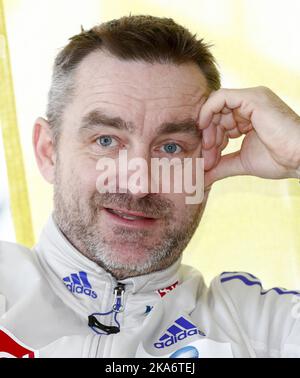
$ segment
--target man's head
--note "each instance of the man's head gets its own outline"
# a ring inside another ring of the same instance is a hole
[[[170,19],[163,19],[147,16],[130,16],[103,24],[72,38],[70,43],[56,57],[47,113],[48,122],[40,118],[36,121],[34,139],[37,160],[43,176],[54,185],[54,217],[62,232],[77,249],[118,278],[139,275],[166,268],[178,259],[195,231],[201,218],[207,198],[207,191],[201,204],[187,205],[185,201],[186,193],[135,193],[128,191],[124,193],[99,193],[96,184],[99,172],[95,169],[100,158],[118,159],[119,150],[126,150],[129,159],[140,157],[150,165],[151,158],[190,158],[194,160],[201,157],[201,135],[197,128],[197,121],[200,108],[210,92],[220,87],[220,78],[208,46]],[[146,173],[151,183],[151,173],[149,169]]]

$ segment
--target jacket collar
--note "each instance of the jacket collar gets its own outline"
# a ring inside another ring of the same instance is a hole
[[[178,279],[179,269],[181,265],[182,256],[174,263],[166,269],[148,274],[134,277],[130,277],[122,280],[117,281],[111,274],[79,252],[76,248],[73,247],[60,230],[51,215],[48,221],[42,232],[38,243],[35,248],[38,253],[38,257],[42,265],[47,271],[50,276],[58,278],[60,282],[64,283],[63,279],[73,273],[77,273],[82,271],[87,273],[93,287],[97,287],[103,284],[114,286],[119,282],[125,284],[128,290],[133,293],[154,291],[165,288],[175,283]]]

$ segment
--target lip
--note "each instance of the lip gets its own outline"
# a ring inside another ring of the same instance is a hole
[[[157,219],[156,217],[150,216],[144,213],[139,212],[129,211],[127,209],[123,209],[115,207],[113,208],[107,208],[109,207],[103,209],[109,209],[121,212],[125,214],[127,214],[133,216],[137,216],[149,219]]]
[[[124,211],[123,209],[111,208],[105,208],[104,206],[103,210],[106,215],[109,219],[111,221],[112,221],[117,224],[129,227],[136,228],[141,228],[146,227],[148,228],[156,224],[158,220],[157,218],[152,218],[146,217],[143,213]],[[120,211],[129,215],[135,216],[139,216],[144,217],[143,219],[131,220],[126,219],[119,216],[108,211],[108,209],[117,210],[115,211]]]

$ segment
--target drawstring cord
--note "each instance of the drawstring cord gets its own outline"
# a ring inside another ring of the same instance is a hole
[[[117,287],[115,287],[114,292],[114,303],[111,310],[107,312],[103,313],[95,313],[91,314],[88,318],[88,325],[96,334],[101,335],[115,334],[120,332],[120,324],[117,319],[117,314],[124,311],[124,306],[123,302],[124,296],[124,284],[118,283]],[[100,323],[96,317],[97,316],[106,316],[111,314],[114,313],[114,317],[113,318],[117,326],[110,326]],[[98,329],[99,329],[104,332],[99,332]]]

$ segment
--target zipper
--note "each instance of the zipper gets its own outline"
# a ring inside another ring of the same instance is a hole
[[[103,334],[96,330],[97,329],[108,334],[114,334],[120,332],[120,325],[117,319],[117,314],[124,311],[124,300],[125,284],[119,283],[119,281],[113,291],[114,297],[113,305],[111,310],[105,313],[97,313],[91,314],[88,318],[89,323],[88,324],[95,332],[99,334]],[[104,324],[97,320],[96,315],[106,316],[104,315],[110,315],[110,325]],[[117,324],[113,326],[113,320]]]
[[[113,312],[117,312],[117,313],[125,311],[124,310],[124,301],[125,285],[121,283],[118,282],[116,287],[114,289],[114,297]]]
[[[111,332],[114,333],[119,333],[120,331],[120,325],[117,327],[112,326],[114,320],[117,314],[124,311],[124,302],[125,284],[124,284],[117,282],[117,286],[114,288],[113,292],[114,298],[110,317],[110,321],[111,327],[110,325],[110,330],[115,328],[115,332]],[[112,338],[99,337],[98,339],[96,353],[96,357],[100,357],[99,353],[98,351],[106,349],[104,347],[104,346],[108,347],[107,346],[108,341],[110,344],[109,349],[111,348]],[[104,357],[103,353],[102,355],[101,353],[101,357]],[[101,346],[102,344],[103,348]]]

